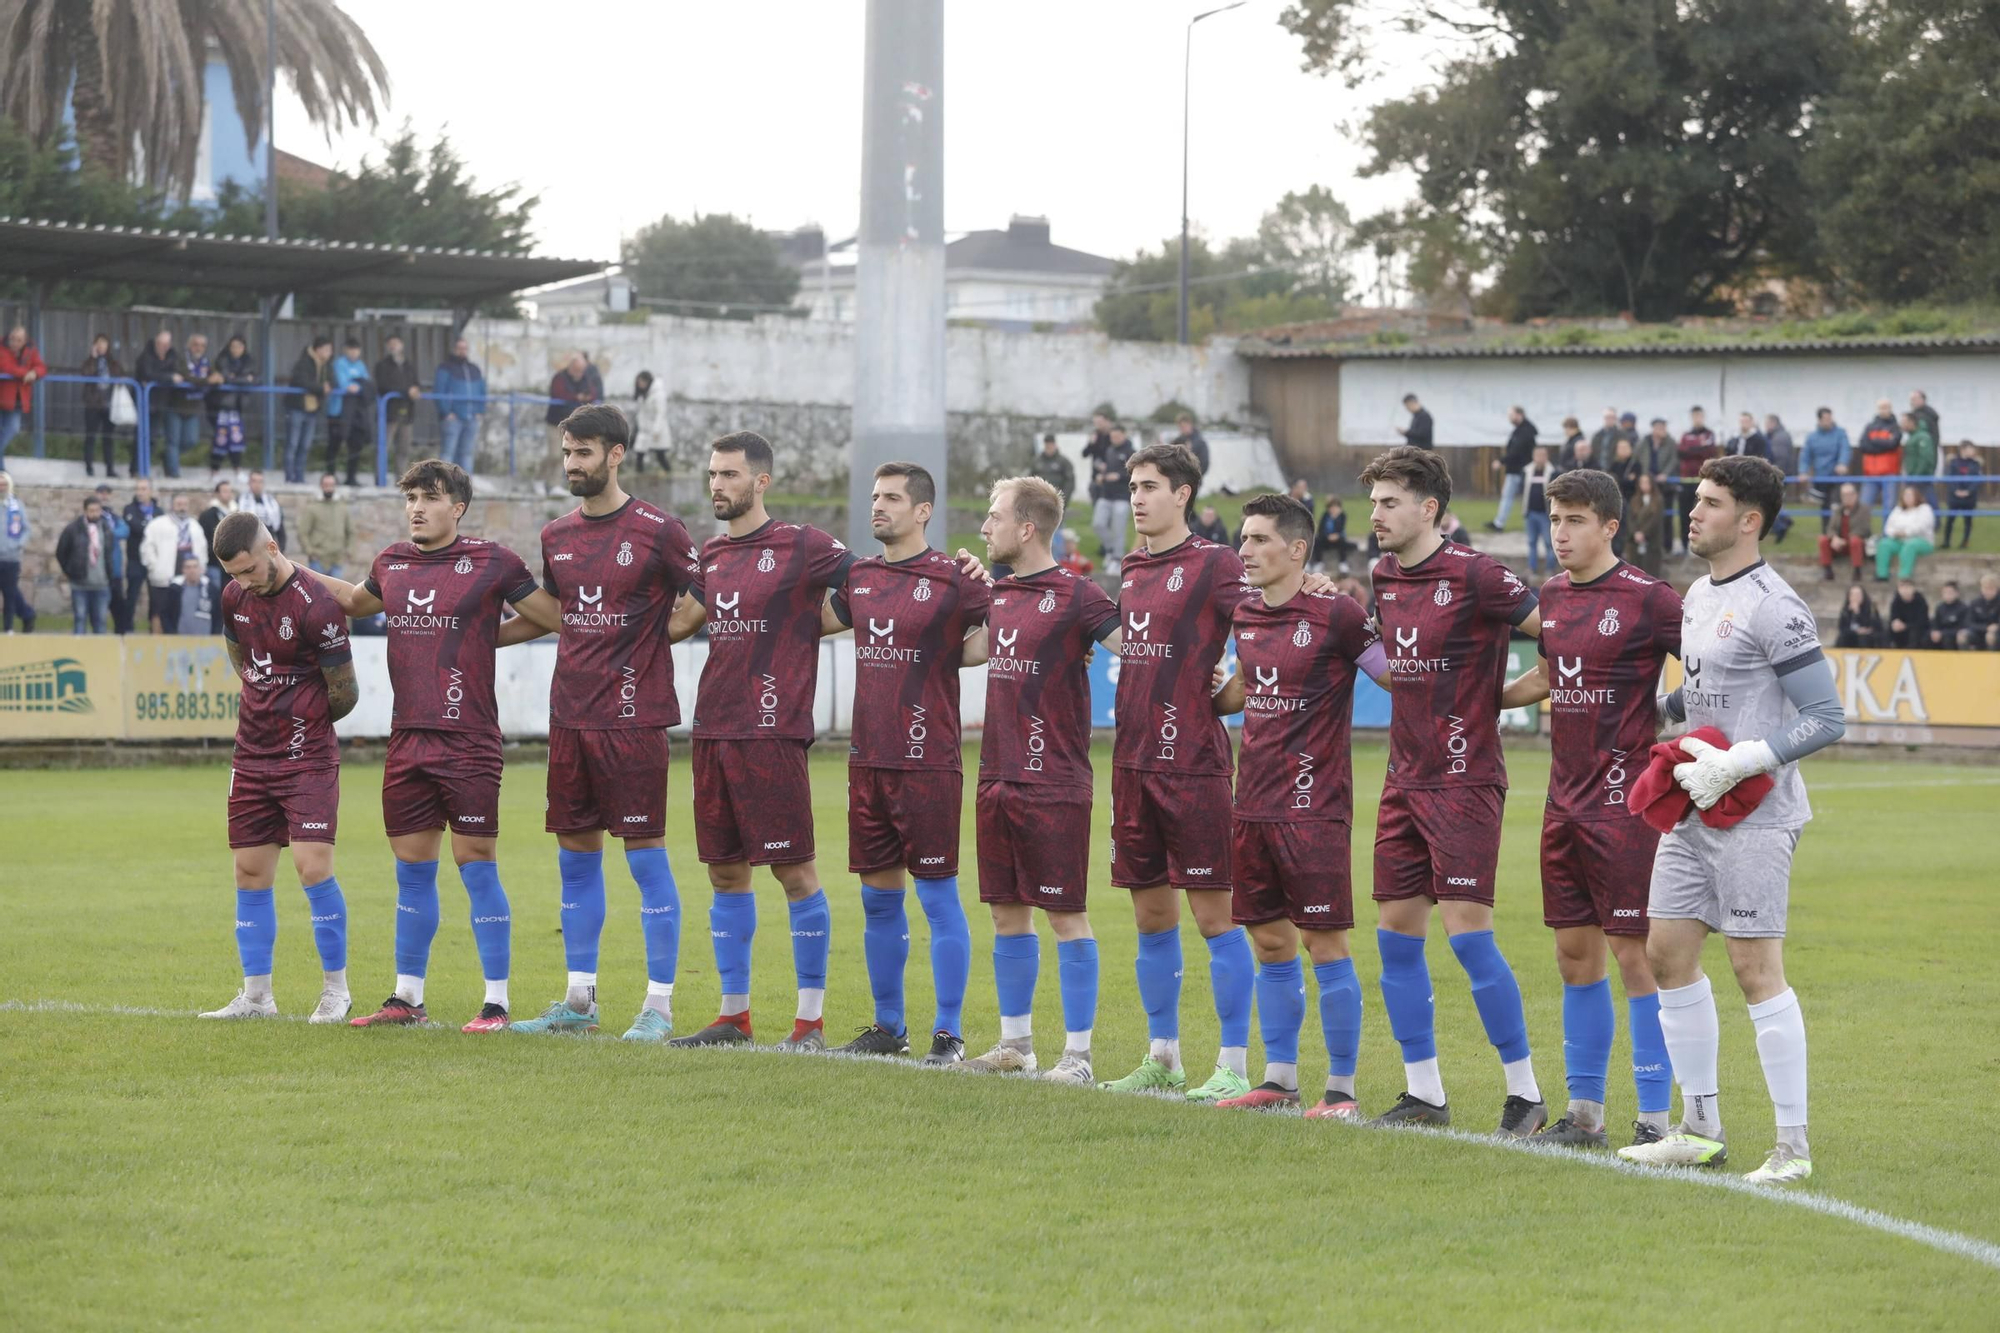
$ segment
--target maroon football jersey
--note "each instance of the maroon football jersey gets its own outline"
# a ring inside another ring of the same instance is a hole
[[[1114,766],[1193,775],[1230,774],[1232,761],[1226,729],[1211,707],[1212,674],[1225,649],[1234,610],[1253,594],[1244,582],[1242,561],[1232,549],[1192,536],[1175,547],[1157,554],[1138,549],[1125,556],[1121,569],[1122,640],[1116,670]]]
[[[1090,687],[1086,662],[1092,645],[1119,629],[1119,608],[1093,581],[1058,566],[1034,575],[1002,578],[992,588],[986,704],[979,778],[1091,789],[1093,782],[1090,760]]]
[[[562,626],[550,702],[552,726],[589,730],[662,728],[681,722],[667,628],[676,597],[693,583],[700,556],[681,521],[642,501],[633,498],[613,513],[593,518],[578,509],[547,524],[542,531],[543,586],[562,605]]]
[[[322,669],[352,660],[346,620],[332,594],[305,572],[295,568],[293,575],[271,596],[258,595],[231,579],[223,589],[224,637],[242,647],[245,659],[233,765],[239,774],[256,775],[338,765],[339,757]]]
[[[1565,571],[1545,582],[1541,594],[1542,630],[1540,647],[1550,688],[1551,771],[1547,810],[1550,815],[1575,822],[1629,817],[1626,795],[1631,781],[1644,769],[1657,734],[1655,692],[1666,656],[1679,654],[1683,603],[1671,586],[1622,563],[1588,584],[1573,584]]]
[[[1335,820],[1352,823],[1351,736],[1352,696],[1359,658],[1379,640],[1362,606],[1343,594],[1300,594],[1274,608],[1255,595],[1236,610],[1234,621],[1239,669],[1245,693],[1241,756],[1235,794],[1235,817],[1255,821]]]
[[[1405,569],[1394,555],[1383,555],[1372,572],[1377,618],[1390,666],[1392,709],[1388,784],[1411,789],[1507,784],[1498,724],[1510,629],[1533,613],[1538,599],[1511,570],[1485,554],[1447,541],[1421,563]]]
[[[852,766],[899,769],[961,769],[960,672],[964,636],[986,623],[991,592],[983,579],[967,578],[950,557],[929,549],[897,563],[880,556],[855,561],[833,599],[833,610],[854,631],[856,664],[850,756]]]
[[[383,603],[387,630],[387,662],[394,699],[391,730],[436,730],[499,734],[494,679],[496,640],[503,603],[517,603],[536,592],[535,580],[518,554],[486,539],[461,537],[439,549],[425,550],[408,541],[396,543],[377,555],[364,587]]]
[[[855,556],[841,542],[817,528],[772,520],[745,537],[714,536],[702,548],[702,565],[690,590],[707,608],[708,653],[698,687],[693,732],[708,739],[812,739],[822,606],[825,590],[841,585]]]

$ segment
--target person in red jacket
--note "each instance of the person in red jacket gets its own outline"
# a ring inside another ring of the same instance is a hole
[[[1696,406],[1691,409],[1691,425],[1678,442],[1677,452],[1680,479],[1678,539],[1683,555],[1689,554],[1689,528],[1694,510],[1699,473],[1704,462],[1719,455],[1714,434],[1705,424],[1705,415],[1702,407]],[[1674,542],[1670,539],[1665,545],[1670,553]]]
[[[0,347],[0,466],[4,466],[5,451],[8,443],[21,429],[25,414],[33,408],[33,384],[49,373],[47,365],[28,337],[26,327],[16,326],[9,331]]]
[[[1889,399],[1881,399],[1876,406],[1876,415],[1864,429],[1856,444],[1861,457],[1861,471],[1867,477],[1893,477],[1902,473],[1904,436]],[[1863,482],[1861,498],[1879,509],[1894,505],[1898,488],[1892,481]]]

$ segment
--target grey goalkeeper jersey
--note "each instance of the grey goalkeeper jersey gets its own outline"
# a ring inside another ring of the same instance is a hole
[[[1764,738],[1776,745],[1800,716],[1787,694],[1783,678],[1824,660],[1814,616],[1799,595],[1764,562],[1760,562],[1719,582],[1705,576],[1694,583],[1684,599],[1682,645],[1685,681],[1680,692],[1689,730],[1712,725],[1734,742]],[[1800,828],[1812,815],[1797,762],[1784,763],[1771,774],[1775,787],[1740,827]]]

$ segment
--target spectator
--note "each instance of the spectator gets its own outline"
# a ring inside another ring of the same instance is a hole
[[[22,595],[19,584],[23,552],[32,527],[25,506],[16,495],[11,474],[0,470],[0,632],[13,635],[16,616],[22,621],[22,632],[33,633],[36,616],[32,602]]]
[[[1116,576],[1120,568],[1130,517],[1129,477],[1127,467],[1134,451],[1121,424],[1108,422],[1101,451],[1096,437],[1085,451],[1085,456],[1092,464],[1093,528],[1097,536],[1107,572]],[[1093,421],[1105,420],[1100,416],[1094,416]]]
[[[627,456],[633,461],[635,473],[643,473],[647,455],[653,455],[655,463],[663,473],[670,469],[671,433],[665,418],[664,394],[655,398],[656,377],[648,370],[641,370],[634,376],[633,403],[629,424],[632,441]],[[647,442],[641,446],[642,437]]]
[[[1933,440],[1941,443],[1942,439],[1939,416],[1936,410],[1929,404],[1926,392],[1920,389],[1911,391],[1908,399],[1910,412],[1914,416],[1921,422]]]
[[[373,381],[376,392],[386,400],[385,416],[391,472],[399,472],[415,459],[411,449],[415,404],[422,396],[421,378],[413,362],[405,356],[405,343],[400,335],[390,334],[384,341],[384,355],[374,364]]]
[[[33,409],[33,385],[50,372],[36,347],[29,341],[26,327],[17,325],[10,329],[0,347],[0,385],[0,467],[4,467],[7,445],[22,427],[25,415]]]
[[[1877,414],[1863,430],[1858,446],[1862,475],[1870,477],[1892,477],[1902,472],[1902,450],[1903,434],[1887,398],[1877,402]],[[1878,506],[1887,506],[1893,497],[1889,482],[1863,483],[1863,498]]]
[[[1703,463],[1718,455],[1714,434],[1705,424],[1705,410],[1697,405],[1691,409],[1690,428],[1680,439],[1676,448],[1679,468],[1679,544],[1684,555],[1688,552],[1688,532],[1693,513],[1697,491],[1699,471]]]
[[[87,476],[95,475],[94,458],[100,440],[106,477],[116,479],[114,449],[116,430],[111,418],[110,405],[115,387],[112,381],[123,377],[125,372],[118,360],[110,354],[110,338],[102,332],[94,337],[90,351],[77,372],[93,381],[82,386],[82,402],[84,425],[84,455]],[[135,440],[134,473],[137,468]]]
[[[180,609],[172,584],[190,558],[205,568],[208,554],[207,543],[200,524],[189,514],[189,499],[186,493],[176,493],[171,497],[169,511],[156,516],[148,523],[142,540],[141,553],[149,584],[149,616],[154,634],[167,633],[165,626],[178,626]]]
[[[1365,607],[1368,603],[1366,591],[1363,587],[1358,578],[1350,576],[1340,579],[1336,584],[1336,592],[1351,598]]]
[[[1890,603],[1888,615],[1888,646],[1901,649],[1914,649],[1928,646],[1930,610],[1927,601],[1911,579],[1899,579],[1896,592]]]
[[[1412,414],[1408,427],[1397,427],[1398,431],[1408,445],[1429,449],[1434,448],[1434,422],[1431,414],[1424,408],[1416,394],[1408,393],[1402,399],[1403,406]]]
[[[1876,552],[1876,579],[1885,580],[1892,560],[1900,555],[1899,574],[1902,579],[1911,578],[1917,558],[1935,552],[1936,517],[1932,506],[1923,499],[1922,488],[1915,484],[1906,484],[1902,489],[1898,506],[1885,517]]]
[[[1192,533],[1218,545],[1229,545],[1230,535],[1227,527],[1220,518],[1219,513],[1213,504],[1202,506],[1198,516],[1198,520],[1191,528]]]
[[[1533,452],[1530,465],[1524,474],[1523,488],[1529,571],[1532,577],[1540,577],[1544,561],[1552,567],[1554,562],[1550,538],[1550,528],[1546,492],[1547,483],[1557,474],[1557,469],[1551,465],[1548,448],[1537,445]]]
[[[1063,529],[1060,533],[1062,553],[1058,558],[1058,563],[1070,572],[1082,576],[1089,576],[1094,568],[1093,563],[1080,552],[1080,537],[1075,529]]]
[[[251,470],[247,478],[248,493],[242,498],[239,507],[255,514],[282,551],[286,548],[286,539],[283,510],[276,498],[267,491],[265,475],[261,470]]]
[[[1172,442],[1187,447],[1194,456],[1201,474],[1205,478],[1211,462],[1209,446],[1190,413],[1183,411],[1177,415],[1178,434]]]
[[[1851,445],[1847,432],[1835,423],[1831,408],[1822,407],[1817,410],[1815,429],[1806,436],[1801,472],[1810,478],[1848,475],[1851,461]],[[1836,483],[1813,480],[1808,482],[1809,492],[1819,500],[1822,511],[1822,533],[1827,530],[1836,491]]]
[[[332,338],[321,335],[313,338],[307,349],[301,352],[288,377],[288,385],[301,393],[287,397],[287,429],[285,459],[285,477],[288,482],[303,483],[320,416],[327,410],[331,384],[329,365],[333,353]]]
[[[1971,440],[1963,440],[1958,447],[1957,454],[1946,464],[1943,471],[1947,478],[1947,512],[1945,517],[1942,548],[1950,549],[1954,523],[1963,514],[1964,534],[1960,542],[1960,550],[1969,545],[1974,517],[1970,511],[1975,510],[1983,472],[1976,447]]]
[[[1300,502],[1310,513],[1314,506],[1314,498],[1310,491],[1307,481],[1303,478],[1295,478],[1288,491],[1290,497]]]
[[[1588,442],[1581,431],[1579,420],[1573,416],[1563,418],[1562,425],[1564,440],[1557,460],[1560,470],[1569,470],[1580,465],[1577,461],[1578,445]]]
[[[480,421],[486,409],[486,382],[480,367],[469,359],[470,342],[462,336],[454,341],[452,354],[444,359],[437,368],[432,392],[440,418],[441,437],[440,456],[443,461],[457,465],[470,475],[476,462]]]
[[[320,478],[321,500],[303,505],[298,517],[298,534],[299,548],[311,570],[339,577],[354,541],[354,524],[346,501],[337,497],[337,478],[330,470]]]
[[[552,377],[548,396],[552,401],[547,409],[546,420],[549,427],[550,455],[556,459],[560,470],[561,422],[577,407],[604,400],[604,391],[600,375],[582,351],[571,352],[567,365]]]
[[[1592,455],[1602,461],[1615,457],[1620,440],[1636,444],[1636,433],[1630,425],[1632,417],[1628,412],[1622,419],[1614,409],[1608,407],[1604,410],[1602,424],[1591,437]]]
[[[174,410],[177,398],[176,387],[186,383],[180,352],[174,348],[172,331],[161,328],[137,359],[133,376],[146,390],[144,410],[149,418],[149,452],[162,466],[167,477],[178,478],[183,417]]]
[[[1856,583],[1850,586],[1845,603],[1839,617],[1835,647],[1840,648],[1861,649],[1882,647],[1884,630],[1879,613],[1864,587]]]
[[[212,438],[213,426],[208,420],[209,394],[219,379],[209,355],[206,335],[195,333],[188,336],[181,380],[171,394],[171,415],[179,432],[178,446],[169,454],[172,465],[169,475],[178,476],[178,467],[186,451],[199,443],[206,425]]]
[[[357,486],[357,473],[361,448],[370,441],[374,398],[368,368],[362,358],[362,347],[357,339],[348,338],[343,346],[342,355],[332,365],[332,388],[328,401],[328,443],[325,470],[336,471],[341,447],[345,444],[346,464],[345,485]]]
[[[150,479],[138,476],[134,481],[134,497],[123,509],[121,516],[128,530],[125,560],[126,579],[123,600],[128,621],[134,623],[141,608],[141,593],[148,585],[148,576],[142,550],[148,526],[162,511],[153,497]]]
[[[183,563],[181,572],[170,584],[171,602],[175,616],[165,632],[183,635],[206,635],[219,632],[220,599],[211,580],[205,576],[201,564],[191,557]]]
[[[1066,504],[1074,497],[1076,476],[1074,464],[1060,452],[1056,436],[1052,433],[1044,433],[1039,452],[1031,459],[1030,473],[1053,486]]]
[[[211,382],[216,386],[208,396],[213,428],[210,468],[218,473],[225,468],[240,475],[243,467],[245,444],[243,411],[249,396],[243,392],[245,387],[258,385],[261,371],[248,351],[246,339],[238,333],[228,338],[223,352],[214,361]]]
[[[1767,439],[1757,427],[1753,414],[1746,411],[1740,413],[1737,433],[1728,440],[1722,451],[1729,456],[1751,456],[1769,459],[1769,448]]]
[[[1439,533],[1444,539],[1469,549],[1475,546],[1468,532],[1455,511],[1448,510],[1438,526]],[[1380,552],[1371,532],[1371,545],[1370,556],[1371,560],[1379,558]]]
[[[1831,527],[1818,538],[1819,561],[1825,582],[1834,579],[1833,565],[1836,557],[1846,560],[1851,566],[1853,582],[1860,583],[1866,543],[1872,531],[1872,512],[1861,500],[1859,486],[1849,481],[1840,485],[1840,509],[1833,517]]]
[[[1903,467],[1906,475],[1924,477],[1940,475],[1938,441],[1917,413],[1904,413],[1898,423],[1904,432]],[[1917,487],[1925,502],[1934,506],[1936,500],[1935,485],[1922,482]]]
[[[1340,574],[1350,573],[1350,561],[1357,547],[1346,535],[1346,517],[1343,504],[1338,496],[1330,496],[1322,513],[1316,533],[1313,554],[1313,564],[1316,569],[1323,569],[1331,561],[1337,561]]]
[[[1636,489],[1640,474],[1635,441],[1620,436],[1614,442],[1612,459],[1604,469],[1619,485],[1624,506],[1629,507]],[[1613,537],[1613,552],[1624,559],[1631,544],[1631,538],[1626,526],[1622,524]]]
[[[1652,475],[1662,496],[1671,496],[1670,487],[1678,475],[1677,444],[1668,433],[1668,423],[1664,417],[1652,418],[1648,434],[1637,441],[1635,448],[1635,474]]]
[[[108,482],[100,482],[95,489],[102,511],[112,530],[111,561],[112,566],[108,592],[108,602],[114,632],[121,635],[131,632],[135,600],[126,591],[126,564],[131,529],[113,502],[112,488]]]
[[[1515,504],[1522,493],[1523,475],[1532,458],[1538,429],[1519,405],[1510,409],[1508,416],[1512,428],[1501,458],[1494,461],[1493,468],[1505,474],[1501,499],[1497,516],[1487,526],[1495,532],[1504,531]]]
[[[1960,632],[1966,627],[1968,607],[1961,597],[1957,582],[1948,580],[1942,586],[1939,601],[1932,611],[1925,642],[1926,647],[1942,651],[1958,650]]]
[[[1627,536],[1634,564],[1643,572],[1656,578],[1660,576],[1663,550],[1663,526],[1666,516],[1658,480],[1651,472],[1640,472],[1636,478],[1634,491],[1625,508],[1626,522],[1622,530]]]
[[[1789,432],[1776,413],[1766,415],[1764,422],[1764,434],[1766,439],[1769,460],[1783,472],[1788,479],[1793,475],[1797,460],[1796,446]]]
[[[1556,468],[1557,471],[1599,468],[1597,457],[1592,441],[1578,433],[1570,442],[1570,451],[1571,463],[1566,467]]]
[[[198,518],[209,549],[206,562],[207,577],[211,587],[212,603],[218,619],[213,632],[220,632],[221,589],[228,577],[215,553],[214,533],[222,520],[238,509],[232,484],[225,479],[215,486],[210,504],[203,511]]]
[[[84,500],[81,515],[64,528],[57,541],[56,562],[71,590],[74,634],[104,635],[110,600],[110,589],[116,557],[114,531],[99,497],[94,493]]]
[[[2000,650],[2000,574],[1989,572],[1980,577],[1980,596],[1972,600],[1967,609],[1966,623],[1959,635],[1959,648],[1966,649]]]

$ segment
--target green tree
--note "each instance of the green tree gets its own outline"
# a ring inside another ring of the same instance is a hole
[[[1352,258],[1356,244],[1355,229],[1347,208],[1324,186],[1314,185],[1304,192],[1289,192],[1262,218],[1257,236],[1265,264],[1290,271],[1292,296],[1317,298],[1330,306],[1339,306],[1351,298]]]
[[[1369,116],[1370,174],[1405,168],[1417,176],[1416,222],[1457,217],[1498,267],[1493,298],[1510,317],[1628,310],[1646,320],[1710,309],[1726,288],[1767,269],[1809,264],[1813,239],[1805,165],[1814,137],[1816,101],[1831,89],[1848,53],[1850,18],[1839,0],[1441,0],[1395,21],[1463,54],[1444,65],[1437,85],[1379,106]],[[1364,60],[1370,34],[1370,0],[1295,0],[1280,21],[1302,41],[1309,68],[1350,72]]]
[[[1235,238],[1216,251],[1202,236],[1191,238],[1189,254],[1189,329],[1191,341],[1202,342],[1216,332],[1234,332],[1331,315],[1339,304],[1323,294],[1326,272],[1312,267],[1316,257],[1305,242],[1309,228],[1286,234],[1283,243],[1301,250],[1281,249],[1274,258],[1266,239]],[[1165,240],[1157,251],[1145,250],[1117,264],[1094,310],[1098,327],[1114,338],[1151,341],[1175,341],[1178,333],[1179,237]],[[1265,218],[1265,231],[1271,231],[1278,209]]]
[[[674,307],[674,312],[708,318],[753,318],[761,308],[788,307],[798,292],[800,272],[784,261],[772,239],[748,223],[728,214],[708,214],[684,222],[669,215],[644,228],[626,242],[621,258],[641,297],[689,303]]]
[[[1470,311],[1474,304],[1474,282],[1490,263],[1485,251],[1462,220],[1455,215],[1430,213],[1416,207],[1408,210],[1388,210],[1365,219],[1356,228],[1356,243],[1372,250],[1381,265],[1403,260],[1403,282],[1430,308]]]
[[[1823,202],[1819,236],[1828,269],[1840,285],[1865,298],[1887,302],[1991,300],[2000,289],[2000,232],[1992,225],[2000,206],[2000,31],[1993,4],[1975,0],[1874,0],[1861,8],[1861,55],[1826,105],[1810,173]]]

